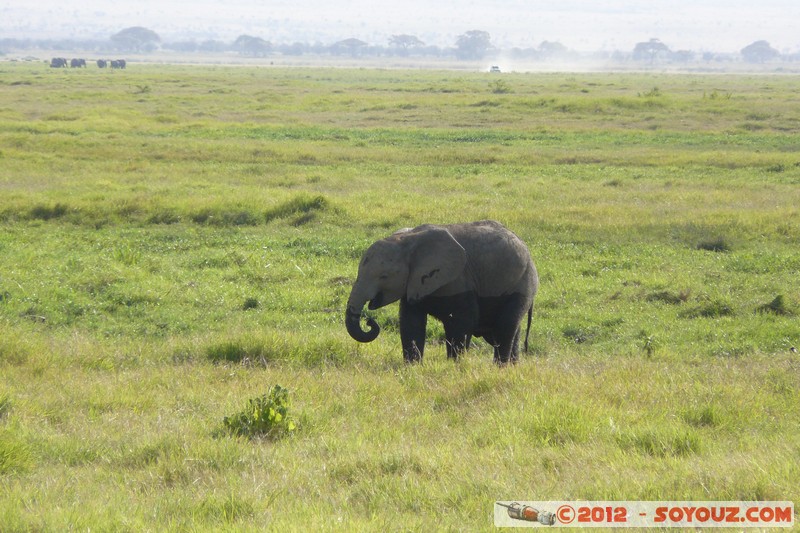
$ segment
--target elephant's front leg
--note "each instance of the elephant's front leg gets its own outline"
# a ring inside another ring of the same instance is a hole
[[[404,297],[400,302],[400,313],[399,317],[400,325],[400,331],[404,360],[407,362],[412,362],[421,361],[424,350],[427,319],[427,314],[419,304],[410,304]]]

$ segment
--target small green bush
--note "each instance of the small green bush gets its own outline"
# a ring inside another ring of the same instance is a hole
[[[300,216],[298,225],[302,225],[302,221],[307,219],[317,212],[323,211],[329,208],[329,201],[322,195],[313,196],[305,195],[300,195],[284,203],[278,205],[265,212],[264,218],[267,223],[280,218],[286,218],[294,216]]]
[[[48,220],[60,218],[67,214],[69,208],[66,204],[57,203],[53,206],[49,206],[40,204],[33,207],[30,211],[30,218],[47,221]]]
[[[688,291],[683,291],[677,294],[670,291],[659,291],[648,294],[645,299],[649,302],[658,302],[673,305],[678,305],[687,301],[691,292],[687,290]]]
[[[233,435],[251,438],[261,437],[272,438],[278,438],[288,435],[296,429],[296,425],[289,415],[289,401],[288,390],[278,385],[271,387],[269,393],[257,398],[250,399],[246,408],[237,414],[224,418],[223,423],[225,429]]]
[[[697,249],[700,250],[716,252],[727,252],[731,251],[731,246],[724,238],[720,237],[715,239],[707,240],[701,242],[697,245]]]
[[[642,341],[641,347],[643,352],[649,357],[653,356],[656,352],[660,349],[661,345],[660,339],[653,335],[645,331],[640,332],[640,337]]]
[[[256,309],[260,307],[260,303],[258,299],[251,297],[247,297],[242,305],[242,309],[246,311],[249,310]]]
[[[646,92],[637,94],[639,97],[650,98],[656,98],[660,97],[664,94],[663,93],[659,88],[660,87],[655,86],[650,90]]]
[[[495,80],[489,83],[490,91],[494,94],[508,94],[512,92],[512,90],[508,83],[503,80]]]
[[[710,300],[702,302],[698,305],[684,311],[679,316],[692,319],[697,318],[716,318],[734,315],[734,310],[730,303],[720,300]]]
[[[794,314],[792,310],[787,305],[783,296],[784,295],[778,295],[769,303],[760,306],[755,310],[759,313],[768,313],[783,316],[790,316]]]

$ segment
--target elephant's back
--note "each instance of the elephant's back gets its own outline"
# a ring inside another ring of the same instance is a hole
[[[452,225],[448,229],[465,250],[468,258],[468,276],[472,279],[477,293],[481,296],[487,297],[500,296],[515,293],[535,293],[538,282],[535,268],[526,245],[519,237],[496,221],[482,221],[473,223]]]

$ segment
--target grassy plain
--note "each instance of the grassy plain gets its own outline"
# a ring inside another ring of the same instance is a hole
[[[48,69],[45,65],[0,65],[0,522],[4,531],[319,530],[491,530],[494,500],[600,499],[800,500],[800,360],[797,355],[800,302],[800,103],[796,76],[613,74],[474,74],[423,71],[130,65],[126,71]],[[385,330],[375,343],[358,346],[343,330],[344,305],[360,254],[371,242],[403,226],[483,219],[499,219],[529,243],[542,280],[528,353],[515,367],[496,369],[488,346],[480,344],[456,364],[446,361],[443,345],[432,344],[422,365],[402,364],[394,308],[376,313]],[[225,436],[222,421],[277,383],[289,390],[296,431],[280,440]]]

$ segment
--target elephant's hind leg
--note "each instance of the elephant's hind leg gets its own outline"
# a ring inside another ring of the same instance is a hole
[[[496,335],[498,341],[495,345],[494,362],[501,365],[509,363],[517,363],[519,359],[519,340],[521,328],[518,324],[515,329],[511,331],[505,330],[498,331]]]
[[[513,342],[512,340],[512,345],[511,350],[510,359],[512,363],[517,363],[519,359],[519,342],[521,327],[518,327]]]
[[[520,324],[527,310],[522,295],[514,295],[506,304],[498,316],[494,328],[495,348],[495,362],[499,364],[505,364],[509,362],[517,363],[519,356],[519,340],[521,328]]]

